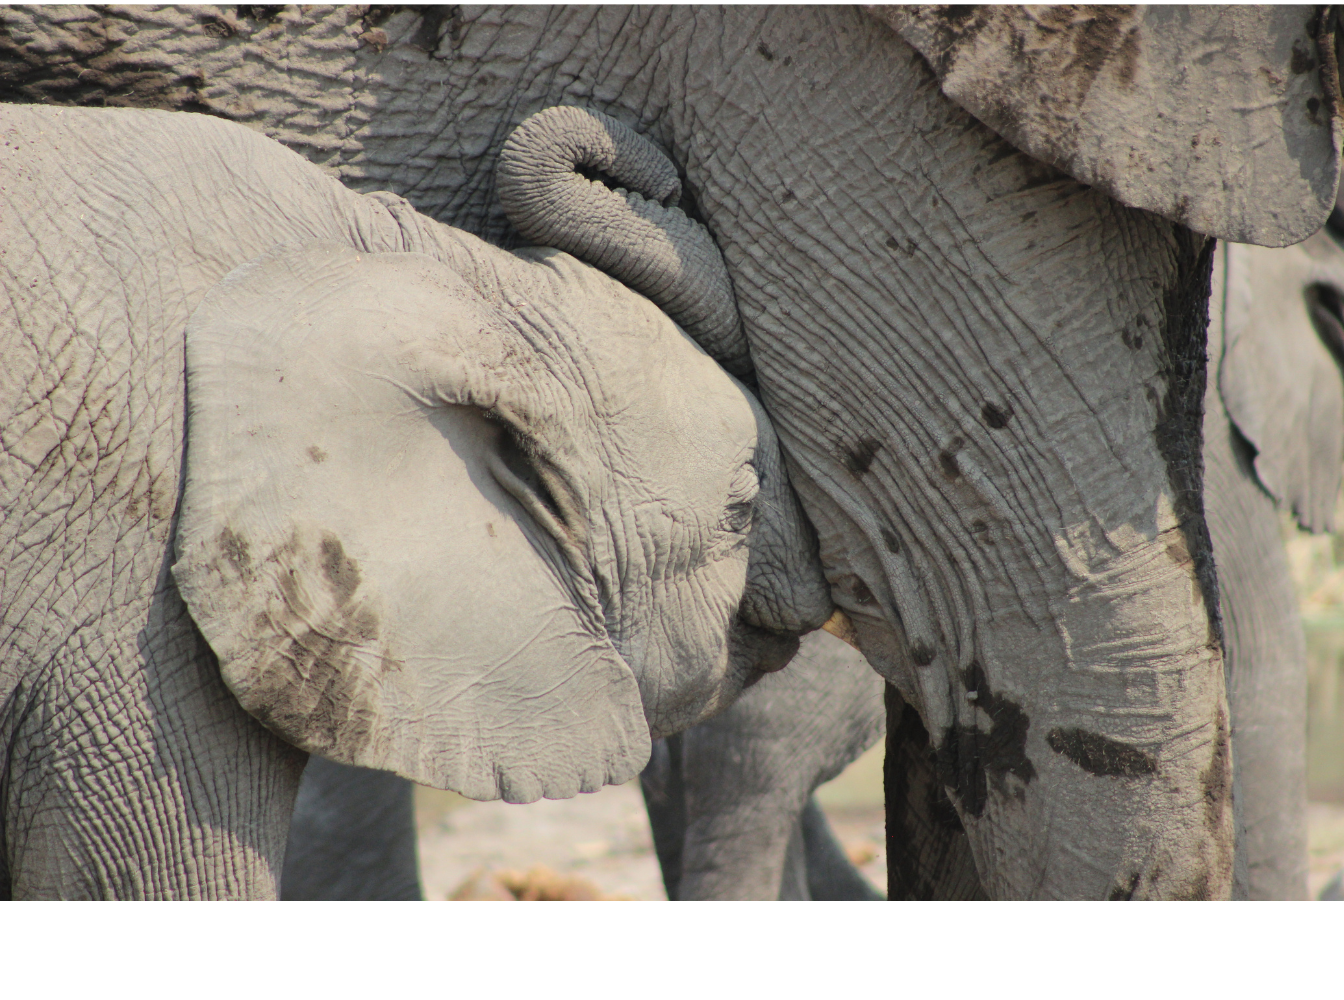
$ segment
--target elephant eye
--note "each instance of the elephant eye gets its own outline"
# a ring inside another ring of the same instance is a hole
[[[746,501],[731,504],[726,508],[720,523],[720,530],[732,534],[743,535],[747,534],[751,527],[754,519],[755,507],[753,502]]]
[[[504,488],[529,509],[540,522],[561,533],[571,541],[582,544],[585,533],[574,511],[573,504],[565,504],[561,498],[568,499],[563,478],[553,472],[539,456],[532,453],[510,430],[505,430],[501,435],[497,456],[496,478]]]
[[[734,479],[720,524],[721,531],[740,535],[745,534],[750,530],[755,516],[757,498],[760,486],[755,469],[749,464],[745,464],[739,471]]]

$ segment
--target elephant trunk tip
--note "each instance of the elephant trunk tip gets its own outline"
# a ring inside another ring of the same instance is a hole
[[[507,217],[524,239],[568,252],[650,298],[730,373],[749,380],[753,366],[724,259],[707,228],[673,205],[683,191],[675,165],[654,143],[607,115],[567,105],[538,112],[518,126],[503,145],[497,169],[497,189]]]

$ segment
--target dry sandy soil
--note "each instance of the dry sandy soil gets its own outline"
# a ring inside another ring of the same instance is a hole
[[[641,900],[666,900],[654,851],[638,781],[567,800],[543,801],[520,807],[499,802],[475,803],[453,794],[421,788],[416,791],[422,879],[427,900],[449,899],[468,879],[482,870],[525,871],[541,864],[563,876],[576,876],[589,882],[605,895]],[[839,839],[875,886],[884,889],[886,880],[879,749],[864,756],[818,794]]]
[[[527,870],[541,864],[563,876],[575,876],[590,883],[603,895],[642,900],[666,900],[637,781],[573,799],[514,806],[499,802],[476,803],[452,794],[420,788],[417,799],[422,875],[427,900],[445,900],[478,871]],[[886,876],[880,791],[880,751],[874,750],[820,792],[820,797],[839,839],[875,886],[884,889]],[[1313,899],[1344,863],[1344,805],[1312,803],[1309,810],[1310,850],[1309,891]]]

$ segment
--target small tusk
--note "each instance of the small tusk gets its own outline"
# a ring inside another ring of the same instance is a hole
[[[845,612],[837,608],[826,622],[822,625],[822,629],[842,640],[858,651],[862,652],[857,641],[857,636],[851,620]]]

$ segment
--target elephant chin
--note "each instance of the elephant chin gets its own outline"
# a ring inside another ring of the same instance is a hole
[[[784,668],[798,652],[800,641],[798,635],[779,633],[744,623],[739,619],[734,625],[730,638],[729,652],[730,662],[736,672],[740,671],[744,678],[743,688],[749,687],[766,674],[778,671]]]

